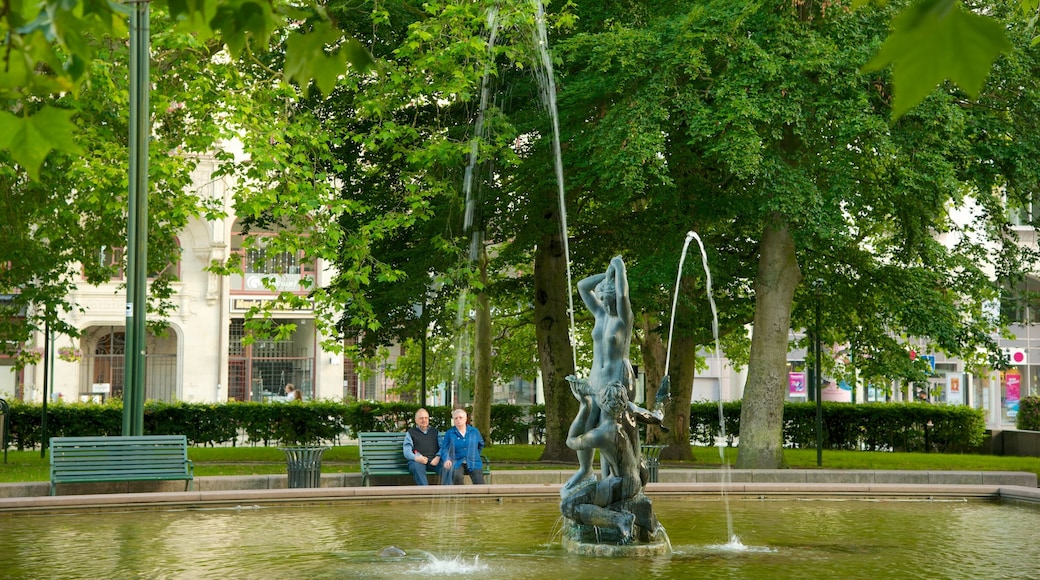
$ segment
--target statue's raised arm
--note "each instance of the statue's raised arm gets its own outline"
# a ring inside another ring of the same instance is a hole
[[[615,291],[616,310],[618,317],[626,321],[629,326],[629,332],[631,332],[631,325],[634,319],[630,301],[629,287],[626,268],[622,258],[619,254],[612,259],[607,271],[606,275],[613,274]]]

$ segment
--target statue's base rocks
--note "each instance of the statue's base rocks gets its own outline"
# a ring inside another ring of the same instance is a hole
[[[657,520],[653,510],[651,500],[641,491],[633,497],[605,505],[604,496],[611,490],[610,479],[603,481],[594,476],[590,476],[561,488],[561,511],[564,515],[563,546],[569,552],[582,555],[613,557],[658,555],[671,553],[670,542],[664,529]],[[589,517],[583,508],[590,508],[601,515]],[[620,528],[626,528],[629,537],[624,538]],[[592,505],[601,505],[607,512],[602,511]],[[585,514],[579,522],[579,514]]]
[[[571,553],[586,556],[609,557],[636,557],[666,555],[671,553],[671,544],[663,527],[659,526],[649,542],[635,542],[627,544],[618,544],[618,535],[616,531],[608,528],[597,528],[593,526],[578,524],[568,519],[564,519],[563,537],[562,542],[564,549]]]

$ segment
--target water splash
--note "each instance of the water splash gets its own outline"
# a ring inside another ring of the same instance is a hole
[[[417,574],[440,576],[451,576],[481,573],[489,570],[489,566],[480,562],[479,556],[473,556],[472,561],[467,561],[463,556],[459,555],[449,558],[440,558],[430,554],[426,562],[415,571]]]
[[[775,548],[747,546],[741,542],[740,538],[732,534],[729,541],[725,544],[708,545],[709,550],[717,552],[742,553],[772,553],[777,551]]]

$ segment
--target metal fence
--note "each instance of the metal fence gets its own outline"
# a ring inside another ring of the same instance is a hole
[[[124,370],[125,358],[123,354],[99,354],[85,355],[80,362],[80,381],[79,396],[81,401],[103,402],[110,397],[122,397],[125,384],[125,375]],[[177,354],[149,354],[145,356],[146,377],[145,396],[146,400],[177,401]]]

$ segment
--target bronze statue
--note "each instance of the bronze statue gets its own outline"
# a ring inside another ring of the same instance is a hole
[[[572,391],[581,406],[570,428],[566,444],[578,453],[579,469],[561,489],[561,513],[576,524],[614,532],[610,534],[595,533],[594,537],[624,545],[634,541],[649,542],[656,536],[659,527],[650,502],[643,492],[649,475],[641,454],[637,422],[660,424],[664,415],[659,409],[651,412],[633,403],[635,376],[628,355],[631,343],[633,320],[625,268],[621,256],[613,258],[606,272],[588,277],[578,283],[579,294],[596,319],[593,330],[593,366],[588,381],[568,376]],[[601,473],[599,477],[592,472],[591,460],[597,448],[601,458]],[[667,381],[665,381],[659,394],[667,397]]]

